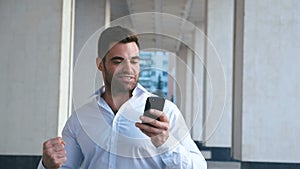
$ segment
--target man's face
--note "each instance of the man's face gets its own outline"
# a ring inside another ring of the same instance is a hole
[[[136,87],[139,75],[140,64],[139,63],[139,49],[135,42],[130,42],[128,43],[118,43],[113,46],[108,53],[105,58],[103,62],[99,60],[97,60],[98,67],[100,71],[102,71],[104,81],[107,89],[111,89],[111,93],[116,93],[132,91]]]

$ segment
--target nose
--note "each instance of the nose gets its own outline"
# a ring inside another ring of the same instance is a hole
[[[122,63],[122,69],[123,73],[131,74],[132,73],[132,69],[131,65],[132,67],[130,60],[128,59],[124,59]]]

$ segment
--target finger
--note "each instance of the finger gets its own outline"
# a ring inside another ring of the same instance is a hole
[[[156,109],[151,109],[150,108],[149,113],[155,116],[159,117],[163,114],[165,114],[161,111]]]
[[[56,155],[57,158],[62,158],[66,157],[66,151],[64,149],[63,151],[57,152]]]
[[[43,154],[45,155],[49,155],[58,153],[66,151],[65,150],[64,145],[57,145],[55,146],[54,146],[46,148],[43,149]]]
[[[66,144],[64,140],[61,139],[61,145],[62,143],[65,147],[65,143]]]
[[[56,145],[51,145],[51,147],[46,147],[44,148],[44,152],[48,152],[46,153],[51,154],[57,152],[64,151],[65,149],[64,145],[62,144],[54,144]]]
[[[66,147],[62,144],[57,144],[53,145],[53,147],[54,151],[58,152],[64,150],[65,148]]]
[[[154,109],[150,109],[149,113],[154,115],[160,118],[158,119],[163,122],[168,122],[169,124],[169,120],[165,113],[161,111]]]
[[[167,116],[164,114],[162,114],[159,118],[159,119],[161,122],[165,122],[169,124],[169,120]]]
[[[150,118],[146,116],[141,116],[140,118],[143,123],[146,123],[151,125],[157,128],[163,129],[164,130],[168,130],[169,126],[169,123],[165,122],[163,122]]]
[[[43,146],[44,148],[51,147],[54,145],[59,144],[65,144],[65,143],[62,139],[61,137],[56,137],[58,138],[53,138],[48,140],[44,142]]]
[[[152,118],[147,116],[140,116],[140,120],[144,123],[151,123],[155,121],[156,120]]]
[[[62,151],[61,152],[57,152],[51,155],[50,156],[51,162],[52,160],[54,164],[59,164],[59,165],[63,164],[66,160],[66,152]]]
[[[66,157],[60,157],[62,158],[55,157],[57,158],[53,158],[52,161],[53,164],[58,167],[61,167],[66,161],[67,160]]]
[[[136,121],[135,126],[140,129],[143,133],[150,137],[150,135],[153,135],[153,133],[150,133],[143,129],[143,125],[145,125],[145,123],[141,123],[137,122]]]
[[[53,139],[52,138],[51,142],[53,145],[60,144],[65,145],[65,144],[64,140],[60,137],[58,137]]]
[[[156,134],[148,132],[144,130],[141,130],[143,133],[149,137],[153,137],[157,135]]]
[[[147,124],[139,123],[137,121],[136,126],[143,131],[147,132],[148,133],[153,133],[155,135],[161,134],[163,131],[162,129],[151,126]]]

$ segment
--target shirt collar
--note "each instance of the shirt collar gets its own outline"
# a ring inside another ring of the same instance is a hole
[[[148,92],[142,85],[138,83],[134,90],[133,89],[132,95],[135,96],[141,93]],[[101,96],[105,91],[105,87],[104,85],[94,93],[93,96],[98,96],[102,97]]]

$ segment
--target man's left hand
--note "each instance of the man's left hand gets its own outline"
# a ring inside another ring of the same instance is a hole
[[[152,114],[158,117],[159,120],[156,120],[146,116],[141,116],[140,118],[142,122],[142,123],[138,122],[137,121],[136,126],[145,134],[151,138],[151,143],[157,147],[158,147],[165,143],[167,140],[169,136],[169,120],[165,114],[161,111],[154,109],[150,109],[150,114]]]

